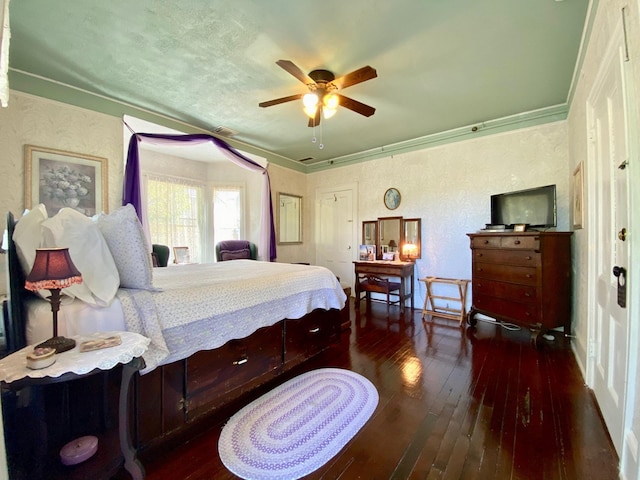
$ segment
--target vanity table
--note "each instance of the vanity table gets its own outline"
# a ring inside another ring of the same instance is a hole
[[[355,294],[356,308],[359,308],[361,290],[360,283],[360,278],[368,275],[372,275],[378,277],[391,277],[400,279],[400,287],[399,291],[400,299],[400,305],[404,307],[406,303],[406,299],[409,298],[412,311],[414,308],[414,298],[413,294],[414,284],[414,263],[402,261],[354,261],[356,283],[355,281]],[[407,280],[409,280],[409,287],[407,288]]]
[[[124,462],[125,468],[134,480],[142,480],[144,476],[144,469],[138,460],[130,439],[128,394],[131,377],[145,365],[142,356],[151,341],[147,337],[131,332],[111,332],[82,336],[75,336],[76,345],[72,350],[56,355],[56,362],[46,368],[32,370],[26,367],[26,356],[33,351],[33,346],[28,346],[0,360],[0,379],[3,388],[16,392],[28,389],[43,389],[50,385],[78,380],[122,366],[122,374],[119,395],[118,427],[98,434],[98,449],[96,454],[84,462],[74,466],[62,466],[57,455],[57,449],[48,448],[48,436],[46,423],[37,425],[31,436],[41,447],[41,452],[44,458],[32,458],[32,465],[39,465],[38,472],[31,472],[31,477],[73,479],[78,478],[109,478],[117,472]],[[122,344],[106,348],[81,353],[78,345],[85,341],[119,334]],[[42,399],[41,392],[26,392],[27,398]],[[119,441],[121,456],[113,457],[113,449]],[[33,407],[37,410],[44,409],[37,399]],[[45,413],[35,412],[36,416]]]

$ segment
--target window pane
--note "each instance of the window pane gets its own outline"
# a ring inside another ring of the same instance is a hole
[[[216,243],[223,240],[232,240],[241,239],[244,233],[242,230],[242,199],[240,187],[215,187],[213,191],[214,215],[214,234]]]
[[[203,187],[182,182],[178,179],[149,177],[147,183],[147,214],[152,242],[166,245],[170,247],[181,246],[189,247],[190,259],[195,262],[201,262],[202,214]]]

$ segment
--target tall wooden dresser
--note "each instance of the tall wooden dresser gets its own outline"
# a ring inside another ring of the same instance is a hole
[[[472,253],[472,305],[467,318],[469,325],[474,326],[476,322],[475,315],[481,313],[501,321],[506,321],[532,328],[532,341],[536,344],[539,334],[556,327],[563,326],[565,334],[570,334],[571,322],[571,232],[541,232],[495,233],[483,232],[469,234]]]

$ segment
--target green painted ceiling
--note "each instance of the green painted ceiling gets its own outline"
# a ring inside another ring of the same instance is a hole
[[[210,131],[222,126],[238,132],[234,139],[298,162],[301,158],[314,157],[309,163],[366,155],[444,132],[486,125],[505,117],[527,118],[565,111],[588,9],[588,0],[351,0],[347,1],[271,0],[133,0],[15,0],[10,3],[11,38],[10,61],[12,88],[27,91],[39,82],[39,93],[56,98],[61,83],[173,118]],[[274,63],[279,59],[291,60],[307,72],[319,68],[331,70],[339,76],[368,64],[377,70],[378,78],[348,88],[340,93],[377,108],[374,116],[366,118],[344,108],[315,130],[316,144],[299,101],[261,109],[259,102],[307,91],[305,86]]]

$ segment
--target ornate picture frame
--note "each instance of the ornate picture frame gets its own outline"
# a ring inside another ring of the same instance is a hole
[[[385,191],[384,197],[384,203],[387,209],[391,210],[395,210],[400,205],[401,201],[401,194],[397,188],[390,188]]]
[[[178,247],[173,247],[174,260],[172,261],[176,264],[186,264],[190,263],[190,256],[189,247],[185,246]]]
[[[25,176],[25,208],[29,209],[38,204],[43,203],[49,216],[54,216],[62,207],[70,207],[88,216],[108,211],[108,162],[106,158],[30,145],[25,145],[25,162],[24,166]]]
[[[583,162],[580,162],[573,173],[573,192],[572,209],[573,229],[579,229],[583,228],[584,216],[584,196],[583,185],[584,181],[583,168]]]

